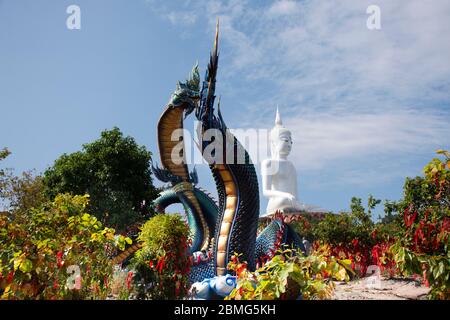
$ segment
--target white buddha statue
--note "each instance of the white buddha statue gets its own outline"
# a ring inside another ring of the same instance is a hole
[[[264,160],[261,165],[262,185],[263,195],[269,199],[265,215],[269,215],[274,213],[278,210],[282,212],[296,211],[305,210],[304,206],[297,201],[297,175],[296,170],[292,162],[287,159],[291,151],[293,142],[292,143],[291,132],[283,126],[279,112],[277,107],[275,126],[271,131],[270,135],[271,149],[271,159]]]

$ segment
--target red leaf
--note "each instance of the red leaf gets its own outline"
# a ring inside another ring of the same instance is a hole
[[[12,282],[14,275],[14,271],[10,271],[8,274],[7,281],[8,285],[9,284]]]

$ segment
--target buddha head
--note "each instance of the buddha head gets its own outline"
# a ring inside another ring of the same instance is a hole
[[[291,131],[284,127],[277,107],[275,123],[275,127],[271,130],[270,134],[271,146],[271,150],[272,158],[287,157],[291,151],[293,142],[292,143]]]

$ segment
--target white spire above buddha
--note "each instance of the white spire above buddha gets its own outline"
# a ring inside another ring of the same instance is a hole
[[[279,113],[279,108],[277,104],[276,114],[275,125],[276,126],[282,126],[282,124],[281,117]]]

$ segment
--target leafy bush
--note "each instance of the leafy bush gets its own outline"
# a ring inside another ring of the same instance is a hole
[[[53,202],[48,203],[37,209],[32,209],[26,221],[16,221],[13,216],[4,215],[0,217],[0,288],[1,299],[105,299],[108,293],[108,283],[112,269],[112,265],[109,254],[116,248],[123,249],[126,242],[131,243],[130,239],[115,235],[114,230],[109,228],[103,228],[100,222],[94,217],[84,212],[88,203],[88,196],[71,196],[67,194],[56,196]],[[80,272],[79,277],[71,272],[77,268]]]
[[[422,274],[431,289],[429,297],[435,299],[450,299],[450,253],[449,249],[450,241],[450,153],[441,149],[438,153],[445,156],[444,162],[437,158],[433,159],[424,169],[425,176],[406,180],[404,199],[399,205],[403,212],[402,231],[395,245],[391,248],[401,273],[408,275],[415,274]]]
[[[138,298],[143,299],[182,299],[188,293],[188,286],[190,263],[188,248],[189,243],[188,239],[190,231],[188,226],[182,219],[180,215],[167,215],[161,214],[153,217],[145,223],[139,236],[138,240],[142,242],[143,246],[135,255],[131,262],[131,266],[136,272],[134,279],[138,292]]]
[[[306,215],[302,215],[298,216],[296,220],[290,223],[290,224],[295,231],[300,235],[309,241],[312,242],[316,241],[318,239],[317,230],[317,226],[320,222],[320,220],[316,218],[315,219],[312,215],[304,214]]]
[[[350,244],[355,239],[367,245],[372,245],[377,241],[371,236],[376,226],[372,220],[372,211],[380,201],[369,195],[368,204],[368,208],[367,213],[360,198],[352,198],[350,207],[352,208],[350,213],[343,212],[339,214],[334,214],[326,215],[325,219],[319,222],[315,231],[317,240],[327,243],[335,245]]]
[[[396,232],[395,222],[395,217],[390,213],[390,220],[384,220],[379,223],[374,223],[372,219],[372,210],[381,202],[370,195],[368,199],[368,206],[367,213],[360,198],[352,198],[350,208],[351,206],[351,212],[342,212],[338,214],[328,214],[321,220],[315,219],[307,215],[301,216],[299,220],[293,223],[293,226],[296,231],[310,241],[318,241],[322,243],[328,243],[336,246],[351,243],[356,239],[362,244],[363,243],[368,246],[372,246],[378,242],[387,240],[395,236]],[[391,203],[387,201],[385,205],[389,206]]]
[[[305,230],[309,238],[315,241],[313,245],[315,249],[323,252],[322,254],[352,261],[351,262],[352,269],[357,272],[353,275],[364,275],[369,265],[378,265],[382,271],[386,270],[392,275],[394,268],[392,261],[387,253],[389,246],[396,234],[397,230],[393,219],[385,223],[374,223],[372,219],[372,210],[381,202],[370,195],[368,199],[367,211],[362,204],[362,200],[358,198],[352,198],[350,207],[352,212],[343,212],[339,214],[327,214],[322,221],[301,220],[295,223],[294,227],[300,234],[305,235]]]
[[[285,249],[279,252],[270,260],[266,264],[259,268],[254,272],[250,272],[247,268],[247,263],[239,261],[239,255],[233,256],[227,268],[236,273],[237,279],[237,286],[226,299],[248,300],[296,299],[301,298],[306,300],[319,299],[329,299],[332,297],[334,285],[332,279],[336,279],[340,281],[349,281],[348,272],[351,272],[349,260],[339,260],[324,254],[315,252],[308,256],[304,256],[292,249]]]

